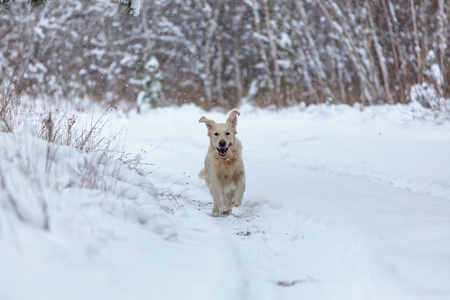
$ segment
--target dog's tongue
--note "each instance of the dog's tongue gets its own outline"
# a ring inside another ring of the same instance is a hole
[[[232,148],[230,147],[234,145],[230,142],[227,148],[227,149],[230,148]]]

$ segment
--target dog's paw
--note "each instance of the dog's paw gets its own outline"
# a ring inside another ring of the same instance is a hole
[[[231,210],[226,210],[228,211],[224,211],[217,213],[218,212],[213,212],[212,215],[214,217],[225,217],[231,215],[232,215]]]
[[[238,200],[239,199],[234,199],[233,197],[232,202],[232,203],[234,207],[239,207],[241,205],[242,201],[242,199]]]
[[[226,210],[224,211],[223,211],[219,214],[223,215],[227,215],[231,214],[231,210]]]

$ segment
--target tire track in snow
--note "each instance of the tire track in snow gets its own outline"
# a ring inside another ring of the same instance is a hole
[[[283,204],[284,200],[289,204],[292,199],[275,199],[270,196],[263,200],[250,189],[242,206],[234,210],[233,215],[213,218],[215,224],[229,234],[230,241],[234,244],[248,269],[254,274],[259,274],[254,279],[253,285],[265,290],[261,298],[248,298],[252,299],[297,299],[301,297],[307,299],[334,299],[338,296],[348,299],[370,299],[370,295],[375,291],[371,288],[372,276],[369,256],[363,245],[342,226],[336,223],[308,213],[299,208],[295,208]],[[196,200],[191,202],[203,213],[210,214],[211,203],[207,201]],[[209,194],[199,189],[198,193],[202,199],[208,199]],[[347,264],[346,270],[341,269]],[[352,287],[359,286],[358,290]]]

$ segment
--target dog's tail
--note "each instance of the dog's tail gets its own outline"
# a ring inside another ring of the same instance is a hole
[[[206,177],[206,173],[205,168],[203,168],[198,175],[200,179],[205,179]]]

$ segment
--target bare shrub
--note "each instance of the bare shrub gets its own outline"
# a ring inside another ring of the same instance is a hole
[[[47,113],[40,112],[26,105],[15,93],[14,85],[2,91],[0,117],[3,133],[0,137],[0,216],[5,213],[11,213],[17,220],[46,230],[50,230],[50,217],[48,211],[48,193],[43,191],[50,191],[57,194],[68,188],[76,188],[88,190],[96,190],[109,193],[119,198],[127,192],[125,186],[116,192],[117,186],[128,171],[133,174],[127,178],[145,175],[139,168],[142,164],[139,156],[133,156],[120,147],[120,132],[110,137],[105,137],[102,132],[109,120],[109,113],[117,107],[111,103],[97,118],[92,114],[91,121],[87,123],[77,121],[77,115],[52,109]]]
[[[11,132],[15,126],[15,121],[14,117],[17,112],[16,110],[19,99],[16,93],[14,82],[10,81],[5,87],[0,90],[0,132]]]
[[[81,128],[76,126],[77,124],[77,117],[75,114],[61,113],[58,111],[49,112],[47,116],[42,121],[38,126],[38,137],[42,138],[52,143],[69,146],[86,152],[91,152],[103,150],[107,150],[107,144],[117,137],[116,135],[107,139],[101,134],[109,119],[107,118],[109,113],[117,108],[114,102],[109,104],[109,105],[97,119],[91,118],[90,124],[86,126],[83,124]]]
[[[446,99],[440,95],[435,86],[431,84],[425,82],[420,85],[418,84],[412,87],[410,93],[411,101],[419,103],[422,106],[438,112],[450,113],[450,99]]]

